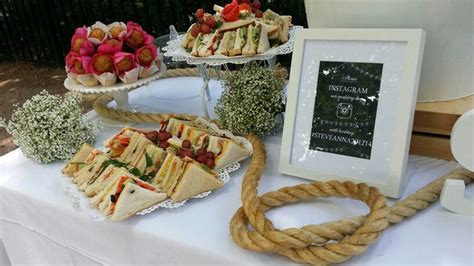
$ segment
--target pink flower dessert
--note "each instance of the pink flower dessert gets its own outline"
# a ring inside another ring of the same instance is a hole
[[[92,58],[88,56],[82,56],[74,52],[70,52],[65,58],[66,64],[66,68],[68,72],[68,76],[71,77],[74,82],[79,83],[85,86],[94,86],[98,84],[97,80],[90,72],[90,63]]]
[[[84,25],[84,27],[80,27],[76,29],[75,34],[72,36],[71,41],[71,51],[72,51],[81,55],[91,55],[94,53],[95,49],[94,44],[90,42],[87,38],[87,30]]]
[[[149,35],[142,29],[140,25],[131,21],[130,21],[128,22],[127,23],[127,33],[125,36],[125,43],[130,47],[136,50],[137,49],[147,44],[151,44],[153,40],[153,36]]]
[[[116,83],[116,76],[114,70],[114,60],[112,55],[102,52],[98,52],[93,55],[90,65],[90,70],[101,84],[104,86],[110,86]]]
[[[150,66],[154,61],[157,56],[157,49],[155,45],[153,44],[148,44],[138,49],[135,54],[136,54],[136,58],[139,65],[146,67],[150,67]]]
[[[135,82],[138,78],[139,70],[138,66],[135,60],[135,56],[133,54],[129,53],[121,52],[117,52],[119,53],[114,54],[114,58],[115,72],[122,81],[122,82],[127,83]]]
[[[158,52],[156,46],[153,44],[148,44],[137,50],[135,55],[137,63],[140,65],[140,71],[139,76],[140,78],[144,78],[150,76],[158,71],[159,71],[160,65],[161,63],[158,56]]]
[[[121,51],[123,46],[123,39],[115,39],[111,38],[113,39],[107,39],[101,44],[99,46],[97,50],[99,52],[111,54],[115,54],[117,52]]]

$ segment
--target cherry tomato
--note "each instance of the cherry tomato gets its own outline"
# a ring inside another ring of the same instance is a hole
[[[205,34],[206,34],[210,33],[211,29],[210,28],[207,24],[202,24],[200,27],[200,31]]]
[[[196,20],[198,20],[203,19],[205,11],[204,13],[204,9],[200,8],[201,9],[197,9],[197,11],[195,13]]]
[[[190,149],[192,145],[190,141],[188,140],[183,140],[182,143],[182,147],[185,149]]]
[[[260,18],[264,17],[263,16],[263,12],[261,10],[255,9],[254,8],[253,12],[255,15],[255,17]]]
[[[193,152],[194,151],[188,150],[184,150],[183,153],[184,156],[186,157],[186,156],[193,159],[195,158],[195,156]]]
[[[160,131],[158,135],[158,139],[161,141],[166,141],[170,138],[168,134],[169,134],[168,132],[164,131]]]
[[[197,36],[200,32],[200,27],[196,24],[194,24],[191,31],[191,35],[194,37],[198,37]]]
[[[147,138],[151,141],[155,143],[157,142],[159,136],[159,132],[157,131],[150,131],[145,134]]]
[[[212,159],[207,159],[206,164],[209,168],[213,169],[215,166],[215,161]]]
[[[198,154],[196,155],[204,155],[204,157],[206,153],[206,149],[202,148],[198,149],[196,153]]]
[[[206,18],[205,23],[206,24],[211,28],[215,28],[216,24],[216,19],[215,21],[214,17],[210,16]]]
[[[206,164],[207,160],[206,156],[203,154],[199,154],[201,155],[197,155],[196,160],[201,163]]]
[[[261,4],[258,0],[254,0],[253,3],[253,7],[257,9],[260,9],[261,8]]]

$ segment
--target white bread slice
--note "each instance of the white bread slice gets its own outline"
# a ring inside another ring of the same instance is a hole
[[[266,29],[264,26],[262,26],[260,31],[260,35],[258,43],[257,52],[259,54],[263,53],[270,49],[270,45]]]
[[[129,182],[125,186],[118,199],[111,217],[111,220],[115,221],[119,221],[124,220],[142,210],[152,206],[160,202],[164,201],[167,197],[166,193],[161,193],[149,190],[141,187],[135,183]]]
[[[177,180],[176,180],[180,173],[181,168],[184,162],[178,157],[173,154],[168,153],[162,165],[155,176],[150,182],[152,185],[157,186],[162,190],[166,192],[171,188],[173,188]]]
[[[279,27],[276,25],[272,25],[265,23],[263,19],[261,19],[257,21],[257,23],[262,25],[265,30],[266,31],[269,38],[273,36],[278,35]]]
[[[253,25],[249,25],[247,31],[247,41],[245,45],[242,49],[242,55],[252,55],[256,54],[257,45],[255,44],[255,40],[252,40],[252,31],[253,33],[255,28]]]
[[[181,175],[182,175],[184,168],[183,169],[184,163],[184,161],[179,158],[180,157],[175,156],[174,157],[169,168],[161,185],[162,190],[168,194],[168,196],[170,196],[174,188],[178,182]]]
[[[132,162],[132,165],[136,167],[143,175],[146,175],[150,173],[156,172],[162,164],[167,154],[164,150],[156,146],[152,145],[148,145],[145,150],[144,154],[134,162]]]
[[[119,177],[124,175],[128,175],[130,173],[125,168],[121,168],[110,165],[109,167],[105,169],[99,177],[92,183],[88,184],[88,185],[84,190],[86,195],[90,197],[92,197],[96,195],[106,188],[109,184],[113,182]]]
[[[184,200],[204,192],[216,189],[221,187],[225,184],[220,180],[219,180],[214,172],[209,172],[205,170],[196,162],[187,162],[185,169],[178,183],[175,187],[173,192],[171,195],[171,199],[177,202]]]
[[[106,195],[110,196],[111,191],[114,187],[119,179],[120,179],[122,175],[112,175],[105,186],[100,190],[91,198],[89,202],[92,207],[98,208],[100,203],[105,200],[106,200]]]
[[[224,33],[220,33],[219,31],[216,31],[212,36],[211,43],[213,44],[209,46],[208,49],[210,49],[212,53],[212,55],[214,55],[216,50],[217,50],[221,41],[223,37]]]
[[[201,46],[206,45],[203,43],[204,35],[205,34],[199,33],[194,43],[193,48],[191,52],[191,55],[197,57],[199,56],[199,51],[201,48]]]
[[[289,27],[290,27],[292,21],[292,17],[290,16],[280,16],[280,17],[283,21],[283,25],[282,30],[280,34],[280,40],[282,43],[286,43],[288,40]]]
[[[153,142],[149,140],[146,136],[140,133],[136,132],[135,132],[130,140],[130,144],[126,147],[119,160],[120,161],[124,163],[130,163],[137,159],[136,158],[142,156],[147,146],[153,144]]]
[[[263,13],[263,19],[264,23],[272,25],[277,25],[279,24],[278,20],[279,20],[280,16],[279,14],[270,9],[268,9],[264,12]]]
[[[215,12],[220,13],[222,12],[224,8],[223,7],[216,4],[214,4],[213,9]]]
[[[234,47],[229,51],[229,55],[232,56],[242,55],[242,50],[246,43],[247,43],[248,37],[248,33],[247,35],[248,29],[247,27],[242,27],[237,29],[235,38]]]
[[[192,24],[188,29],[184,37],[183,38],[181,43],[181,47],[186,48],[184,49],[192,48],[194,44],[194,42],[196,38],[192,36],[191,32],[193,27],[196,24]]]
[[[125,185],[133,179],[128,175],[122,175],[124,176],[119,176],[116,180],[107,187],[106,192],[102,196],[100,201],[98,205],[98,209],[106,216],[112,213],[112,207],[116,201],[124,185]]]
[[[192,36],[192,35],[189,31],[183,38],[181,43],[181,47],[188,49],[193,48],[194,44],[195,44],[196,38]]]
[[[249,152],[244,148],[233,141],[229,140],[223,143],[222,149],[219,155],[216,157],[215,162],[215,168],[213,169],[217,170],[221,169],[235,162],[241,161],[249,156],[250,156]]]
[[[120,155],[117,159],[120,161],[124,160],[123,159],[128,157],[134,148],[135,149],[138,145],[139,144],[138,140],[140,137],[140,133],[136,132],[132,132],[130,137],[129,142],[127,146]]]
[[[234,31],[242,27],[247,27],[250,25],[255,25],[257,21],[253,20],[243,20],[241,19],[236,21],[230,22],[224,22],[218,29],[219,32],[223,33],[229,31]]]
[[[220,42],[219,47],[215,53],[215,54],[220,55],[224,55],[228,56],[231,49],[233,49],[234,44],[235,40],[235,36],[236,32],[234,31],[228,31],[226,32],[225,32],[221,41]]]
[[[61,172],[66,175],[72,177],[74,173],[75,173],[85,166],[86,164],[85,162],[87,158],[91,153],[95,149],[90,145],[86,143],[84,143],[81,147],[62,169]],[[96,149],[96,153],[98,152],[102,153]]]
[[[183,131],[181,135],[181,138],[182,140],[187,139],[191,142],[192,145],[197,145],[198,141],[201,136],[206,134],[206,132],[195,127],[187,125],[185,125]]]
[[[74,177],[73,182],[78,185],[76,186],[80,186],[83,184],[88,182],[94,175],[98,174],[98,172],[102,167],[103,162],[104,162],[109,159],[108,158],[105,154],[99,154],[95,156],[93,161],[88,165],[84,167],[74,174]]]
[[[97,175],[96,175],[91,179],[88,182],[84,183],[82,188],[79,189],[84,190],[85,194],[90,197],[96,194],[96,189],[98,185],[103,181],[101,180],[106,180],[110,178],[118,169],[113,165],[109,165],[108,167],[103,170],[102,170],[101,174]]]
[[[181,134],[183,129],[184,125],[188,125],[194,123],[191,121],[181,120],[176,118],[173,118],[169,119],[166,127],[166,131],[175,136],[180,137]]]
[[[125,127],[117,134],[112,136],[107,140],[104,143],[107,149],[108,149],[107,154],[111,159],[119,158],[129,144],[131,138],[135,132],[142,132],[141,130],[133,128]]]
[[[211,56],[212,54],[212,50],[210,49],[213,45],[212,41],[213,37],[214,34],[205,34],[203,37],[202,43],[205,45],[201,45],[199,50],[198,51],[198,56],[200,57],[204,57]]]

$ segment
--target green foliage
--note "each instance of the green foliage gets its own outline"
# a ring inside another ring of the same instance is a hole
[[[86,0],[65,1],[61,0],[39,1],[10,1],[0,1],[0,8],[1,12],[0,21],[3,25],[0,35],[0,59],[18,59],[38,62],[60,66],[64,66],[64,57],[70,49],[70,39],[76,28],[83,25],[90,25],[97,21],[101,21],[106,24],[116,21],[127,21],[132,20],[140,24],[146,32],[156,37],[169,33],[169,25],[175,25],[178,31],[186,31],[191,24],[191,20],[196,9],[202,7],[212,13],[214,3],[223,6],[232,0],[178,0],[172,1],[128,0],[102,0],[98,1]],[[282,15],[291,15],[293,19],[293,24],[307,27],[307,23],[304,5],[304,0],[286,0],[282,1],[270,0],[260,0],[263,12],[268,8]],[[282,61],[288,65],[291,60],[287,57],[282,57]]]
[[[232,75],[222,82],[225,89],[215,108],[215,111],[225,128],[236,134],[245,135],[243,134],[253,133],[261,137],[269,134],[275,126],[275,119],[277,115],[283,111],[282,99],[284,95],[285,77],[278,75],[274,75],[273,71],[256,63],[252,63],[243,68],[242,70]]]

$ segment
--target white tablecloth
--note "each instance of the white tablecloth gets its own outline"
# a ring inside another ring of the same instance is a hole
[[[229,231],[229,221],[240,204],[240,186],[248,161],[243,162],[241,169],[231,175],[231,180],[225,187],[214,192],[207,198],[189,201],[186,205],[174,210],[161,209],[145,216],[137,216],[120,223],[93,220],[87,211],[79,210],[65,192],[69,179],[59,173],[63,163],[41,165],[23,156],[19,149],[0,158],[0,235],[11,263],[16,264],[165,264],[284,264],[292,262],[280,256],[256,253],[242,249],[233,243]],[[391,265],[396,264],[474,264],[474,218],[449,212],[436,203],[420,214],[386,230],[380,240],[370,247],[366,253],[351,260],[347,264]],[[346,199],[322,199],[292,205],[272,210],[267,214],[278,228],[296,227],[359,215],[368,211],[364,204]],[[200,84],[198,78],[180,78],[180,83],[175,79],[160,80],[147,87],[131,93],[131,102],[145,104],[156,110],[201,114],[198,98],[191,98],[177,102],[156,97],[177,98],[192,93],[197,97],[197,88]],[[407,176],[412,177],[404,195],[412,193],[438,176],[445,174],[459,167],[456,163],[420,157],[410,156]],[[259,188],[260,193],[308,181],[303,179],[280,175],[277,170],[281,137],[273,136],[265,140],[268,155],[268,164]],[[96,146],[101,146],[104,139],[119,130],[118,128],[102,128]],[[213,82],[211,88],[214,100],[221,90],[217,82]],[[467,194],[474,195],[474,186],[467,187]],[[0,257],[4,255],[0,243]],[[4,257],[0,262],[6,263]]]

